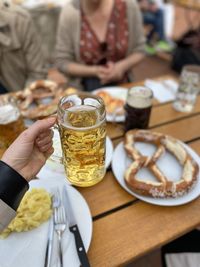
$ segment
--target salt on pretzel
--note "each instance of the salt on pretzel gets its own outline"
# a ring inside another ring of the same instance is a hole
[[[139,130],[137,131],[131,130],[126,133],[125,138],[124,146],[128,156],[134,160],[130,166],[125,173],[125,181],[128,187],[135,192],[140,194],[159,198],[170,197],[176,197],[181,196],[189,191],[194,185],[196,183],[199,171],[199,168],[197,164],[194,160],[188,153],[183,146],[179,141],[169,136],[145,130]],[[159,168],[156,164],[156,162],[163,153],[167,150],[176,157],[183,168],[182,176],[179,181],[173,181],[167,178]],[[143,156],[135,147],[135,142],[140,142],[153,143],[157,148],[154,154],[150,157]],[[154,175],[157,180],[156,182],[148,180],[142,180],[136,177],[139,170],[144,167],[147,167]]]

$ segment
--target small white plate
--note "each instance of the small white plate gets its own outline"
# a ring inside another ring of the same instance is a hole
[[[127,92],[128,92],[127,88],[119,87],[115,86],[117,87],[105,87],[94,90],[93,93],[96,94],[99,92],[104,91],[109,93],[112,97],[123,100],[125,104],[127,96]],[[106,118],[108,122],[123,122],[125,119],[125,115],[118,115],[112,114],[114,115],[107,114]]]
[[[47,161],[45,165],[38,174],[37,177],[41,179],[58,178],[64,179],[66,180],[65,172],[63,164],[59,163],[61,162],[62,154],[62,150],[60,140],[59,132],[56,130],[54,130],[54,134],[53,141],[54,152],[50,158]],[[112,160],[113,150],[113,145],[111,140],[107,135],[106,140],[106,152],[105,163],[106,169],[109,167]]]
[[[113,154],[112,165],[112,169],[116,179],[123,188],[129,193],[139,199],[152,204],[164,206],[172,206],[181,205],[189,202],[197,198],[200,194],[200,173],[198,178],[197,183],[194,188],[193,188],[186,194],[180,197],[174,198],[155,198],[141,195],[134,192],[129,189],[126,184],[124,180],[124,174],[126,170],[132,161],[127,155],[122,141],[116,148]],[[157,163],[159,167],[166,176],[174,180],[178,180],[181,176],[182,171],[182,167],[180,165],[172,155],[167,151],[166,154],[159,159]],[[142,143],[139,142],[135,144],[137,148],[143,155],[149,156],[153,154],[155,150],[154,146],[150,144]],[[144,177],[148,179],[155,180],[155,178],[148,169],[144,168],[137,174],[142,180]],[[200,165],[200,159],[198,155],[188,146],[182,143],[185,147],[189,154],[193,157],[196,162]]]
[[[45,249],[46,249],[49,221],[44,223],[38,227],[30,231],[18,233],[13,233],[5,239],[3,240],[0,239],[0,266],[7,267],[14,267],[18,266],[23,267],[43,267],[45,258]],[[67,186],[67,188],[71,202],[73,205],[73,209],[79,228],[83,241],[86,251],[88,251],[92,236],[92,220],[90,211],[88,206],[85,200],[79,192],[71,186],[67,185],[63,182],[54,181],[50,180],[48,181],[34,180],[30,182],[30,189],[35,188],[44,188],[50,192],[56,187],[60,188],[61,193],[63,186]],[[68,226],[63,235],[64,263],[66,267],[70,262],[70,267],[79,267],[80,265],[78,256],[76,251],[76,247],[73,234],[69,231]],[[54,236],[52,262],[51,267],[56,267],[57,257],[57,236],[55,232]]]

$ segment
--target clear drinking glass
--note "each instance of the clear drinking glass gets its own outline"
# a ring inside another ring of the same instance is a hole
[[[70,95],[62,98],[59,103],[58,108],[58,122],[63,154],[63,162],[68,180],[74,185],[84,187],[91,186],[102,180],[105,174],[105,152],[106,132],[106,128],[105,115],[106,117],[105,107],[103,101],[100,97],[86,93],[77,93],[79,94]]]
[[[191,112],[194,107],[198,93],[200,92],[200,66],[194,65],[185,65],[181,73],[180,82],[175,101],[174,100],[173,107],[177,110],[183,112]]]
[[[136,86],[138,87],[133,87],[129,89],[125,106],[125,130],[127,131],[131,129],[137,129],[135,128],[142,129],[146,129],[148,126],[152,106],[153,92],[149,88],[141,86]]]
[[[19,110],[16,103],[15,99],[13,97],[5,95],[0,96],[0,158],[9,146],[18,136],[25,128],[24,123]]]

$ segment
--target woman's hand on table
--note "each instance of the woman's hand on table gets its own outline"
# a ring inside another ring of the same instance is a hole
[[[36,122],[26,130],[21,133],[18,137],[10,146],[2,156],[2,160],[19,173],[28,181],[35,177],[35,176],[40,170],[43,166],[48,158],[53,152],[53,148],[52,144],[53,144],[52,138],[53,136],[53,132],[50,128],[54,125],[56,121],[56,117],[50,117],[46,119],[40,120]]]
[[[119,81],[123,78],[125,71],[123,65],[122,66],[121,62],[113,63],[115,62],[108,62],[107,67],[107,71],[103,77],[102,75],[101,83],[104,84],[109,83],[115,81]]]
[[[110,71],[108,67],[104,65],[105,66],[98,65],[100,66],[96,66],[95,74],[97,78],[99,78],[101,82],[109,75]]]

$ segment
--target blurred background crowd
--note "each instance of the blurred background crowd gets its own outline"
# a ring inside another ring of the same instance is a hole
[[[175,1],[153,0],[63,0],[56,1],[49,0],[1,0],[0,13],[0,93],[24,89],[30,82],[40,79],[50,79],[59,83],[90,91],[103,86],[112,85],[139,80],[176,71],[180,72],[184,64],[200,64],[200,39],[198,31],[199,25],[199,11],[187,9],[177,6]]]

